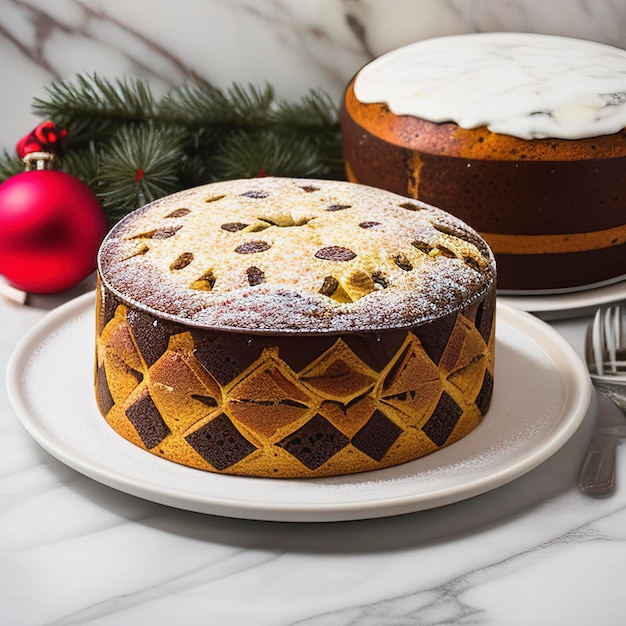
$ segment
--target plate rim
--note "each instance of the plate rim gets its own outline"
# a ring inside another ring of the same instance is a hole
[[[42,339],[62,330],[64,325],[86,313],[95,304],[95,291],[91,291],[69,301],[44,315],[18,342],[10,356],[6,372],[6,385],[10,403],[27,433],[45,450],[62,463],[95,481],[125,493],[150,501],[180,509],[219,516],[253,520],[310,522],[359,520],[385,517],[436,508],[474,497],[502,486],[531,471],[556,453],[574,434],[589,411],[592,397],[592,386],[582,360],[565,338],[545,322],[529,313],[498,301],[496,309],[496,342],[499,323],[509,324],[527,337],[530,332],[549,337],[552,349],[549,353],[534,337],[529,338],[553,363],[558,360],[567,365],[565,372],[554,369],[566,384],[568,394],[562,410],[571,405],[567,418],[560,417],[551,437],[543,439],[522,457],[489,475],[474,479],[469,483],[454,484],[432,493],[411,493],[359,501],[329,502],[322,506],[317,502],[299,502],[295,504],[268,500],[261,502],[219,496],[208,500],[206,495],[187,491],[183,492],[117,471],[92,460],[80,453],[72,455],[53,433],[43,432],[37,427],[40,418],[32,414],[25,397],[24,382],[26,367],[36,358]],[[235,480],[270,481],[275,482],[280,479],[228,476],[206,472],[207,475]],[[327,479],[292,479],[292,480],[322,482]],[[120,437],[120,443],[130,444]],[[404,464],[417,463],[419,459]]]
[[[613,281],[608,284],[562,293],[529,293],[509,291],[497,292],[498,301],[502,304],[522,311],[539,314],[544,313],[559,313],[583,310],[623,299],[626,299],[626,275],[619,280]]]

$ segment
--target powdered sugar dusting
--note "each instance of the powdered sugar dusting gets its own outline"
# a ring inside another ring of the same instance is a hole
[[[169,196],[135,211],[115,226],[102,244],[99,255],[99,271],[104,284],[123,300],[157,315],[197,326],[261,332],[324,332],[372,330],[407,326],[429,321],[469,304],[489,290],[495,279],[495,262],[488,246],[474,230],[453,216],[428,205],[377,189],[345,182],[279,178],[261,178],[214,183]]]

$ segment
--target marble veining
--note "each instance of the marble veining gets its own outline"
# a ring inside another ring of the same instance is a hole
[[[368,61],[395,48],[428,38],[475,32],[512,31],[566,35],[626,48],[626,6],[622,0],[518,0],[509,3],[498,0],[273,0],[187,0],[183,3],[142,0],[66,0],[52,3],[41,0],[0,0],[0,81],[3,86],[0,126],[0,147],[9,149],[39,121],[31,112],[32,98],[44,95],[44,88],[54,79],[71,79],[76,73],[93,73],[112,78],[133,74],[146,79],[156,94],[196,77],[225,89],[234,82],[273,85],[278,96],[293,99],[305,94],[312,88],[323,88],[338,104],[349,79]]]
[[[463,128],[486,126],[492,131],[526,139],[547,137],[573,139],[616,133],[626,126],[626,50],[578,39],[523,33],[480,33],[430,39],[397,49],[376,59],[358,73],[354,89],[356,97],[364,103],[385,102],[396,115],[409,115],[435,122],[454,122]]]

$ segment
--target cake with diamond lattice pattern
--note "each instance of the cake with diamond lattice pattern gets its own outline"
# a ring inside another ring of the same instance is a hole
[[[262,178],[216,183],[178,193],[142,207],[114,226],[99,252],[95,385],[98,407],[109,425],[129,442],[164,459],[210,472],[268,477],[316,477],[368,471],[402,463],[434,452],[466,435],[479,424],[489,408],[493,385],[495,334],[495,263],[489,247],[470,227],[442,210],[380,190],[344,182],[296,179]]]

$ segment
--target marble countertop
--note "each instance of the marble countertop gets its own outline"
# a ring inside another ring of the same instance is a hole
[[[590,498],[577,488],[577,475],[597,414],[593,407],[573,437],[552,457],[515,481],[476,497],[442,507],[399,516],[368,520],[322,523],[264,522],[213,516],[171,508],[122,493],[90,479],[62,464],[41,448],[25,431],[13,410],[3,384],[0,393],[0,623],[15,626],[210,624],[276,626],[313,623],[317,626],[380,625],[584,625],[597,623],[609,626],[623,623],[623,584],[626,559],[626,451],[618,446],[617,491],[609,498]],[[88,281],[63,296],[35,297],[27,307],[0,298],[0,359],[2,372],[20,338],[51,309],[93,287]],[[549,322],[581,354],[586,316]]]
[[[593,499],[578,491],[577,474],[594,425],[595,411],[591,411],[573,437],[551,458],[517,480],[482,495],[439,508],[389,518],[333,523],[298,523],[247,521],[179,510],[128,495],[83,476],[46,453],[22,428],[3,383],[0,387],[0,625],[5,626],[159,626],[163,625],[350,626],[520,625],[617,626],[624,623],[623,583],[626,570],[626,446],[618,447],[617,492],[609,498]],[[185,3],[72,0],[52,3],[39,0],[0,0],[2,16],[0,27],[0,79],[5,87],[1,105],[0,146],[8,149],[40,120],[30,111],[33,97],[42,96],[49,81],[95,72],[111,78],[134,73],[148,80],[157,94],[196,76],[224,89],[234,82],[272,83],[281,97],[296,98],[319,86],[339,102],[348,79],[368,60],[396,47],[425,38],[469,32],[514,31],[566,35],[626,47],[626,6],[622,0],[545,0],[394,0],[384,3],[374,0],[189,0]],[[88,282],[61,296],[35,298],[25,307],[0,298],[0,370],[3,376],[16,344],[49,310],[93,287]],[[581,353],[586,317],[549,322]]]

